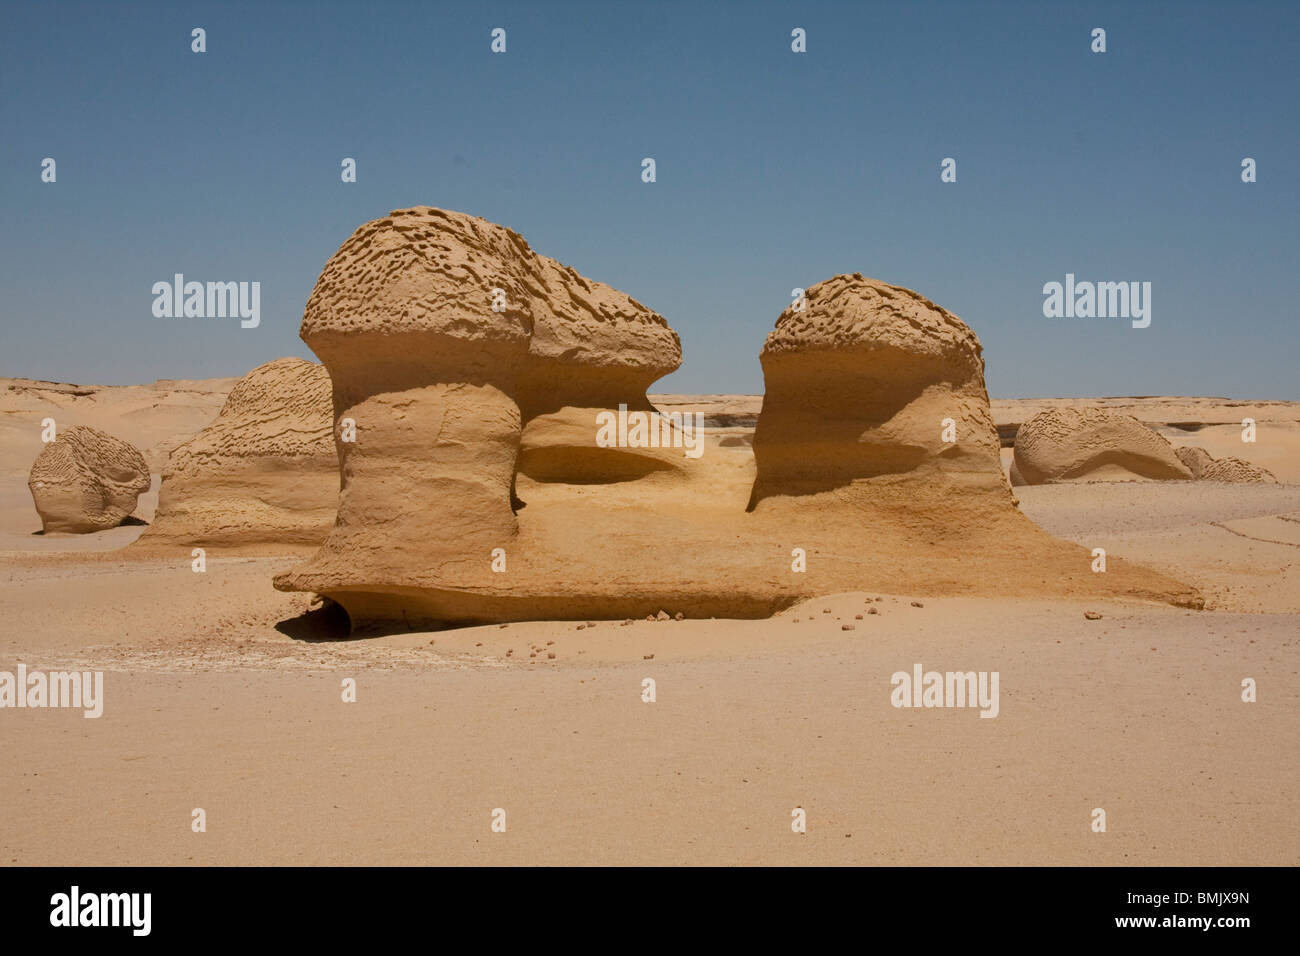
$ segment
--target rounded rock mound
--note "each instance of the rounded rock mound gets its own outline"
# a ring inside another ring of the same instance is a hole
[[[28,484],[45,532],[89,533],[119,526],[135,509],[139,495],[149,489],[152,480],[142,453],[129,443],[89,426],[73,426],[58,432],[56,440],[46,445],[33,463]]]
[[[818,493],[867,479],[890,480],[936,474],[955,476],[969,487],[1006,488],[999,460],[999,443],[985,386],[983,353],[976,334],[956,316],[913,291],[856,274],[835,276],[808,289],[803,300],[784,309],[760,354],[766,390],[753,441],[757,472],[751,508],[768,496]]]
[[[1155,480],[1191,480],[1192,471],[1181,461],[1170,443],[1134,417],[1095,407],[1067,408],[1046,409],[1019,426],[1014,445],[1014,472],[1024,484],[1035,485],[1056,482],[1150,479]]]
[[[189,440],[172,451],[164,471],[155,521],[138,542],[141,547],[160,545],[213,545],[234,548],[272,544],[316,545],[324,540],[333,524],[339,483],[337,457],[332,432],[330,375],[322,365],[290,356],[269,362],[249,372],[233,387],[216,419]]]

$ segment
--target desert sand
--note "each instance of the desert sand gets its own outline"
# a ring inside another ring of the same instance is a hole
[[[1207,596],[1204,612],[1131,602],[850,594],[811,600],[767,619],[617,623],[532,622],[345,640],[338,621],[269,583],[301,556],[212,558],[207,575],[191,574],[188,562],[107,555],[146,530],[133,525],[91,535],[43,535],[25,481],[40,440],[30,449],[4,443],[0,589],[8,625],[0,642],[0,668],[74,666],[105,670],[105,717],[90,721],[71,711],[7,710],[0,759],[13,768],[0,785],[6,816],[0,859],[25,864],[448,863],[611,863],[1296,864],[1300,859],[1294,755],[1299,748],[1300,487],[1177,482],[1048,485],[1016,489],[1023,513],[1053,535],[1118,554],[1192,583]],[[918,662],[939,668],[1000,669],[1003,699],[998,720],[980,720],[972,710],[897,710],[889,705],[890,673]],[[136,398],[100,387],[99,426],[120,435],[172,441],[185,402],[233,383],[135,388]],[[1300,475],[1295,422],[1263,428],[1256,458],[1280,475]],[[488,814],[498,806],[509,811],[507,834],[491,834]],[[808,834],[790,833],[790,808],[808,809]],[[1238,700],[1242,676],[1259,681],[1259,703]],[[696,403],[730,409],[759,403],[742,395]],[[1088,813],[1106,807],[1110,831],[1091,834]],[[358,679],[358,703],[340,702],[342,678]],[[193,807],[209,812],[208,833],[190,832]],[[658,681],[657,703],[641,702],[642,678]],[[1186,399],[1169,399],[1166,415],[1185,422]],[[149,390],[156,420],[132,413]],[[883,612],[857,620],[869,595]],[[137,515],[153,519],[147,495]],[[1149,398],[1152,421],[1167,417]]]
[[[0,639],[0,668],[105,671],[103,717],[72,710],[5,710],[0,860],[23,864],[1286,864],[1300,863],[1296,753],[1300,746],[1300,404],[1198,397],[988,400],[979,340],[957,317],[914,292],[854,274],[809,288],[806,312],[785,311],[761,352],[767,396],[645,394],[681,357],[675,332],[647,307],[533,252],[515,232],[423,206],[362,226],[325,269],[304,317],[304,338],[326,365],[277,358],[241,379],[115,387],[0,379],[0,593],[8,625]],[[138,448],[152,475],[129,523],[88,534],[44,533],[27,484],[45,418],[99,429]],[[1043,413],[1068,417],[1133,416],[1120,431],[1140,453],[1012,489],[1010,476],[1019,428]],[[891,706],[892,674],[924,669],[1000,673],[999,713]],[[594,415],[619,407],[703,415],[703,450],[605,448],[592,441]],[[1198,480],[1167,443],[1268,470],[1276,482]],[[516,570],[494,579],[486,556],[500,544]],[[478,286],[490,271],[505,292],[504,312]],[[950,416],[961,438],[952,447],[938,439],[938,419]],[[360,440],[348,443],[330,420],[354,419]],[[791,574],[793,547],[807,549],[808,571]],[[1155,454],[1164,477],[1131,470]],[[807,811],[807,833],[791,832],[793,809]],[[1095,547],[1106,549],[1106,574],[1090,569]],[[206,811],[207,832],[191,831],[193,809]],[[507,832],[490,829],[496,807],[507,811]],[[1107,811],[1106,833],[1090,829],[1096,807]],[[1257,683],[1258,702],[1242,702],[1245,678]],[[193,547],[203,548],[206,571],[192,571]],[[864,375],[877,403],[857,401]],[[473,300],[455,296],[473,274]]]

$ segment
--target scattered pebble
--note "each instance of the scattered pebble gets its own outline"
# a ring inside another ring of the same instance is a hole
[[[863,615],[861,614],[856,614],[855,617],[856,620],[861,620],[863,619]]]
[[[1086,620],[1098,620],[1102,618],[1101,613],[1092,610],[1088,610],[1083,613]]]
[[[557,654],[553,651],[549,651],[547,654],[548,659],[555,659]]]
[[[476,642],[475,646],[478,647],[484,646],[483,645],[483,643],[481,642]]]
[[[829,608],[823,608],[823,609],[822,613],[827,614],[831,613],[831,609]]]
[[[851,631],[855,629],[855,625],[848,624],[844,624],[840,627],[842,631]]]
[[[670,616],[665,611],[661,609],[655,617],[656,620],[661,621],[665,621],[670,619]]]
[[[910,602],[912,607],[922,608],[925,606],[921,603],[923,602],[915,601]]]
[[[679,621],[684,620],[684,612],[677,612],[674,616],[674,620]]]
[[[643,655],[643,660],[650,660],[654,659],[655,655],[653,654],[649,654],[647,655]]]
[[[627,626],[632,624],[633,623],[631,619],[626,619],[622,622],[621,626]]]
[[[552,646],[555,642],[556,641],[552,640],[546,642],[546,646]]]
[[[878,608],[874,607],[868,608],[868,614],[878,614],[879,612]]]
[[[576,626],[576,630],[582,630],[586,628],[588,626],[585,624],[579,624]]]

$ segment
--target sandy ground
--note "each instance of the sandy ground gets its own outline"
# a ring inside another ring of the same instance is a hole
[[[96,721],[65,710],[3,711],[0,860],[22,863],[861,863],[1296,864],[1300,858],[1295,752],[1300,748],[1300,594],[1294,584],[1295,545],[1262,543],[1221,531],[1207,557],[1164,546],[1165,536],[1211,534],[1172,500],[1188,486],[1110,488],[1132,503],[1108,524],[1086,524],[1091,511],[1073,488],[1036,489],[1025,510],[1073,538],[1104,537],[1121,554],[1162,553],[1183,573],[1222,561],[1225,598],[1270,609],[1192,612],[1160,607],[972,599],[849,594],[807,603],[769,621],[598,622],[593,629],[552,621],[346,641],[326,614],[270,587],[270,575],[292,559],[215,559],[204,576],[180,567],[67,553],[0,558],[0,589],[9,625],[0,641],[0,667],[105,669],[105,715]],[[889,675],[917,663],[938,670],[998,670],[1001,714],[990,721],[971,709],[895,709]],[[1256,508],[1300,507],[1300,489],[1261,501]],[[797,805],[808,811],[808,833],[790,832],[790,812]],[[1108,833],[1093,834],[1088,825],[1093,807],[1107,809]],[[1259,703],[1238,699],[1244,676],[1258,681]],[[358,681],[357,703],[340,700],[343,677]],[[194,807],[207,811],[208,832],[189,831]],[[1174,517],[1162,526],[1150,516],[1160,496]],[[507,810],[507,833],[491,833],[490,813]],[[646,677],[656,680],[656,702],[640,700]],[[1234,553],[1256,563],[1235,572]]]
[[[21,468],[0,469],[0,670],[86,668],[105,671],[105,715],[90,720],[71,710],[0,710],[0,862],[28,864],[508,863],[513,864],[1300,864],[1300,579],[1300,486],[1129,483],[1018,488],[1022,511],[1053,534],[1173,573],[1205,591],[1210,609],[1199,613],[1161,606],[851,593],[808,602],[767,621],[538,622],[348,640],[329,610],[309,610],[308,596],[275,592],[269,581],[295,557],[210,558],[206,574],[193,574],[187,561],[127,560],[111,552],[141,533],[139,524],[84,536],[40,535]],[[926,669],[1000,672],[1000,716],[982,720],[975,709],[895,709],[890,675],[919,663]],[[793,808],[807,810],[807,834],[790,831]],[[1240,701],[1244,677],[1258,682],[1258,703]],[[1090,832],[1093,808],[1106,809],[1107,833]],[[191,832],[191,810],[206,810],[207,833]],[[506,809],[507,832],[491,832],[492,809]],[[357,680],[357,702],[341,701],[342,679]],[[656,702],[642,702],[643,679],[656,681]],[[146,496],[138,513],[148,521],[155,498]]]

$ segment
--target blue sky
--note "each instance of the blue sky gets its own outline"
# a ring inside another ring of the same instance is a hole
[[[303,307],[323,263],[360,223],[400,207],[430,203],[512,226],[534,247],[662,312],[683,338],[684,366],[653,391],[761,392],[760,347],[794,288],[854,271],[915,289],[964,318],[983,341],[992,396],[1186,394],[1300,400],[1299,3],[533,3],[0,3],[0,375],[112,384],[240,374],[279,355],[311,355],[296,335]],[[154,318],[150,287],[180,271],[189,279],[261,281],[262,324]],[[1042,286],[1070,272],[1080,280],[1152,282],[1152,326],[1137,330],[1121,319],[1045,319]],[[357,158],[358,182],[340,182],[341,158]],[[507,29],[507,53],[489,52],[492,28]],[[940,183],[942,158],[957,159],[957,183]],[[792,28],[807,30],[807,54],[790,52]],[[1090,52],[1092,28],[1107,29],[1107,53]],[[190,52],[190,30],[207,30],[207,53]],[[41,183],[40,161],[56,158],[58,182]],[[1241,183],[1240,161],[1257,160],[1258,182]],[[657,183],[640,181],[644,156],[656,158]]]

